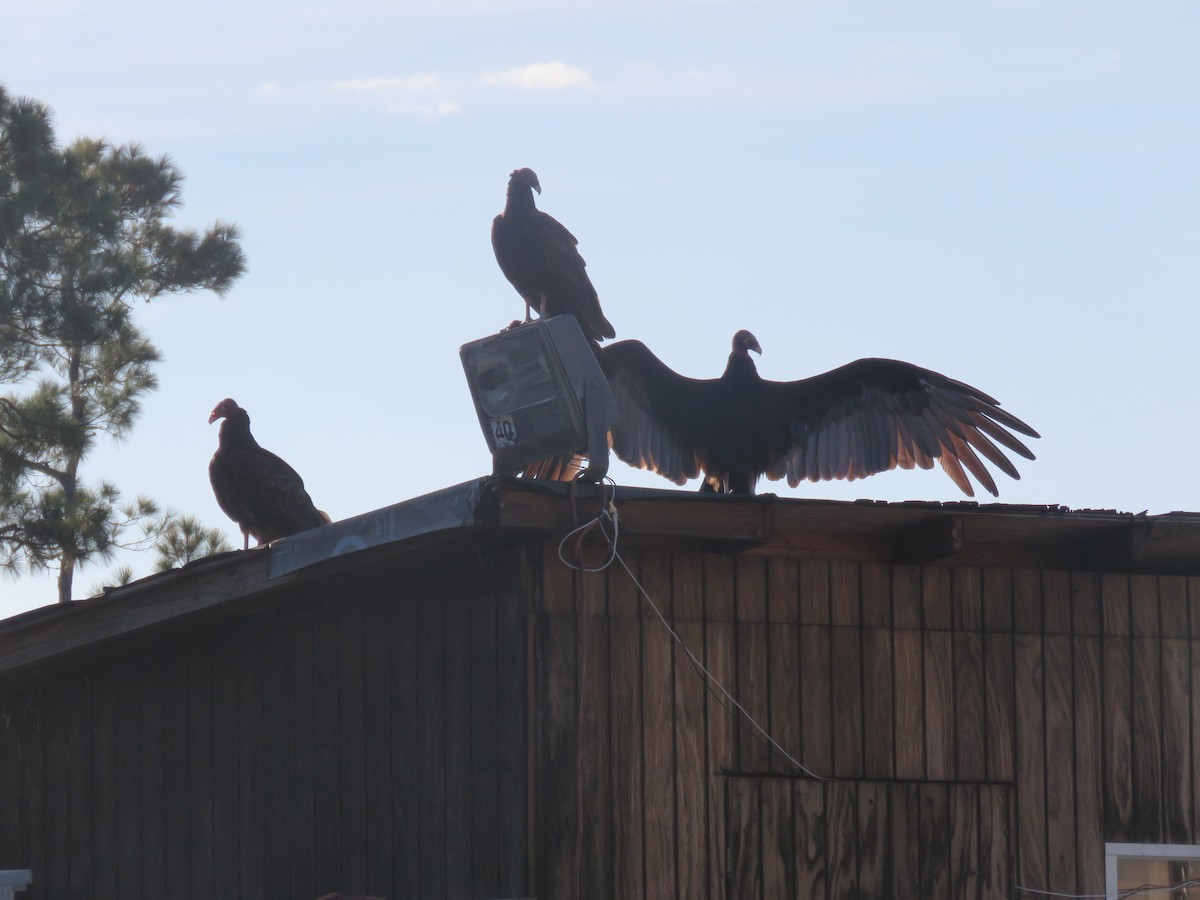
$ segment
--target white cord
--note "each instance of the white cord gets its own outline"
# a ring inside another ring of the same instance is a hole
[[[619,518],[615,503],[616,485],[612,482],[612,496],[605,500],[600,514],[595,518],[574,529],[563,537],[558,547],[559,561],[573,570],[585,572],[599,572],[609,568],[614,561],[618,561],[629,576],[674,641],[685,653],[695,667],[744,717],[771,747],[803,774],[818,780],[829,780],[816,774],[799,762],[776,741],[705,666],[696,656],[669,622],[658,606],[618,552]],[[602,566],[588,568],[584,565],[581,558],[578,565],[568,562],[564,555],[563,548],[570,539],[593,526],[599,526],[601,532],[611,545],[612,552]],[[605,519],[612,524],[612,534],[605,528]]]
[[[1158,885],[1144,884],[1138,887],[1118,892],[1115,896],[1120,900],[1140,896],[1147,896],[1154,893],[1165,893],[1193,887],[1200,886],[1200,878],[1171,885]],[[1110,895],[1106,893],[1064,893],[1018,886],[1015,888],[1018,893],[1057,898],[1065,900],[1106,900]]]

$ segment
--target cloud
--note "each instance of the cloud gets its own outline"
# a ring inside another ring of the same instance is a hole
[[[449,98],[438,74],[434,72],[408,76],[382,76],[345,80],[332,83],[329,87],[335,93],[346,94],[381,103],[389,114],[424,118],[435,118],[460,114],[463,106],[457,101]]]
[[[592,79],[587,71],[577,66],[569,65],[560,61],[544,63],[536,63],[504,70],[487,70],[480,76],[484,84],[510,86],[534,90],[559,90],[567,88],[586,87],[592,84]]]

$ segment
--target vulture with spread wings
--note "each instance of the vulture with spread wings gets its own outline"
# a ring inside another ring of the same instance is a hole
[[[530,321],[530,309],[535,307],[542,318],[566,313],[574,316],[586,337],[594,343],[615,336],[615,330],[602,313],[596,292],[585,270],[585,263],[577,249],[577,240],[559,221],[535,208],[533,191],[542,192],[537,176],[530,168],[520,168],[510,175],[505,210],[492,221],[492,243],[497,261],[503,273],[525,301],[525,322]]]
[[[815,377],[792,382],[762,380],[748,352],[763,352],[753,334],[744,330],[735,334],[726,370],[719,379],[699,380],[681,376],[666,366],[640,341],[626,340],[604,348],[600,357],[618,407],[618,422],[612,433],[613,450],[625,463],[656,472],[678,484],[704,473],[703,490],[752,495],[760,475],[796,486],[801,480],[857,479],[895,468],[930,468],[935,459],[964,494],[975,496],[967,471],[990,493],[997,496],[997,487],[981,456],[1016,480],[1020,474],[996,444],[1030,460],[1035,456],[1011,431],[1038,438],[1033,428],[999,407],[998,401],[969,385],[909,363],[885,359],[861,359]]]
[[[251,433],[248,413],[233,400],[226,398],[214,408],[208,420],[209,424],[223,418],[219,433],[219,445],[211,460],[209,468],[210,481],[218,503],[224,512],[238,524],[244,536],[244,549],[248,549],[249,539],[252,535],[259,545],[329,523],[329,517],[315,507],[299,475],[288,463],[259,445]]]

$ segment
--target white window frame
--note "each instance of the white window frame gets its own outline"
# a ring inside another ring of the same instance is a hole
[[[1119,858],[1134,858],[1164,860],[1200,860],[1200,846],[1185,844],[1153,844],[1106,842],[1105,847],[1106,896],[1109,900],[1119,900],[1117,869]]]

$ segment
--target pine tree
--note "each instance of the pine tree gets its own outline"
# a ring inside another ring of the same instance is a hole
[[[127,527],[158,513],[155,503],[144,498],[122,505],[119,489],[107,482],[83,482],[79,468],[100,434],[127,439],[140,412],[142,399],[157,386],[154,370],[160,354],[132,320],[133,304],[175,293],[206,289],[222,295],[245,269],[236,226],[218,222],[202,233],[173,227],[166,221],[181,201],[182,174],[167,157],[151,157],[135,144],[115,146],[103,140],[81,139],[64,148],[57,143],[47,107],[33,100],[10,98],[0,86],[0,384],[9,387],[0,397],[0,567],[13,571],[57,567],[59,602],[70,601],[75,567],[111,557]]]

